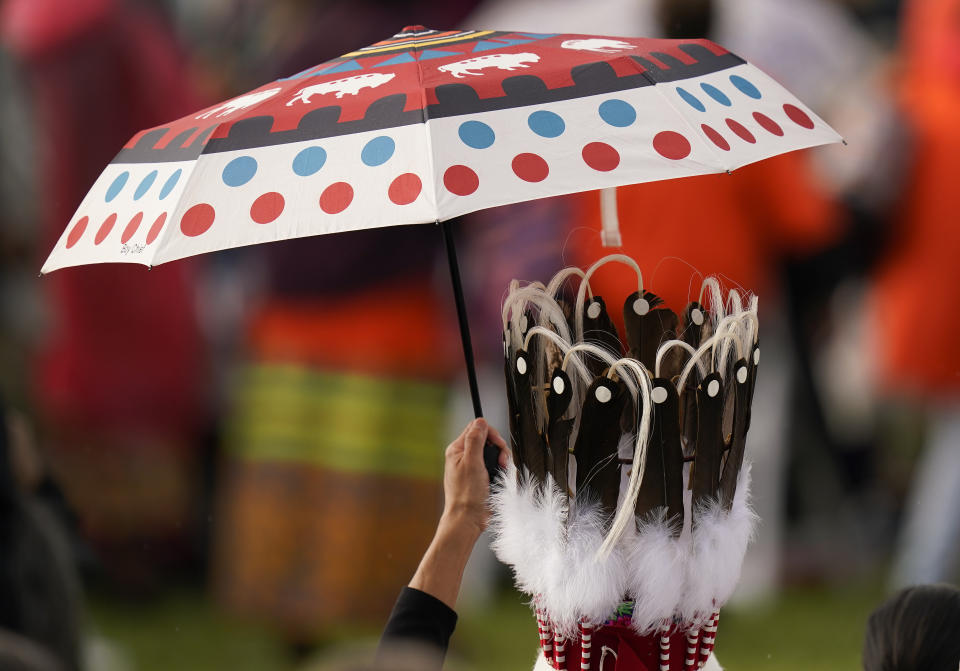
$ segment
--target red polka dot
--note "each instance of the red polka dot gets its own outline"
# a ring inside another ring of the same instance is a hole
[[[610,171],[618,167],[620,160],[620,156],[616,149],[606,143],[598,142],[593,142],[584,146],[582,150],[582,157],[585,163],[594,170],[601,171]]]
[[[666,158],[673,160],[679,160],[687,157],[691,151],[691,147],[690,143],[684,136],[679,133],[671,131],[662,131],[655,136],[653,140],[654,149],[660,154]]]
[[[155,241],[162,229],[168,214],[165,212],[160,215],[156,219],[148,232],[146,239],[146,244],[150,244]]]
[[[759,125],[772,134],[779,136],[783,136],[785,131],[773,120],[767,116],[759,112],[754,112],[753,117]]]
[[[143,219],[143,212],[138,212],[128,223],[121,236],[121,243],[125,244],[131,239],[138,229]]]
[[[738,136],[745,141],[752,144],[756,142],[755,136],[745,127],[737,121],[728,118],[726,121],[727,126]]]
[[[85,231],[89,221],[89,217],[85,216],[77,221],[68,235],[66,243],[66,248],[69,249],[73,247],[80,239]]]
[[[94,241],[95,245],[101,244],[106,237],[110,234],[117,220],[117,214],[112,212],[104,221],[101,225],[95,237]]]
[[[455,165],[450,167],[445,171],[443,181],[447,190],[456,195],[462,196],[466,196],[475,192],[479,185],[479,179],[476,173],[466,166],[460,165]]]
[[[345,210],[352,202],[354,195],[354,191],[350,184],[343,182],[337,182],[328,186],[322,193],[319,200],[320,207],[326,214],[337,214]]]
[[[720,133],[711,127],[702,123],[701,128],[704,133],[716,146],[725,151],[730,151],[730,145]]]
[[[791,104],[784,104],[783,107],[785,113],[793,122],[802,127],[809,129],[814,129],[814,123],[810,117],[801,109]]]
[[[388,195],[391,201],[398,205],[404,205],[412,203],[419,197],[422,189],[422,183],[420,179],[416,174],[410,173],[404,173],[393,180],[390,185],[388,191]]]
[[[282,195],[276,192],[269,192],[260,196],[255,200],[250,209],[250,215],[252,220],[260,224],[266,224],[272,222],[284,211],[285,201]]]
[[[514,172],[520,179],[529,182],[539,182],[545,180],[549,173],[549,167],[547,163],[541,156],[531,153],[521,153],[514,157],[511,165]]]
[[[182,217],[180,223],[180,228],[184,235],[191,237],[199,236],[207,231],[213,224],[215,217],[215,210],[211,205],[204,203],[200,203],[189,208]]]

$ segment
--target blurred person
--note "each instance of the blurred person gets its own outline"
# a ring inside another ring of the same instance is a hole
[[[863,671],[955,671],[960,664],[960,589],[946,585],[921,585],[903,589],[892,596],[871,613],[868,619],[863,647]]]
[[[916,0],[905,4],[901,38],[902,66],[897,82],[900,103],[912,138],[910,170],[901,187],[889,247],[876,272],[871,301],[873,343],[877,349],[879,385],[892,401],[921,405],[928,419],[925,442],[905,506],[903,526],[892,573],[893,587],[955,580],[960,550],[960,432],[960,352],[955,338],[958,324],[951,311],[941,308],[960,302],[960,269],[956,262],[960,239],[956,223],[960,214],[955,191],[957,157],[960,150],[960,128],[955,124],[960,112],[960,2],[954,0]]]
[[[436,279],[441,239],[435,227],[407,226],[297,239],[263,247],[265,288],[244,329],[244,358],[239,364],[225,429],[212,578],[218,599],[233,611],[261,618],[277,628],[296,652],[303,653],[324,642],[331,627],[379,622],[386,615],[397,584],[412,572],[420,558],[419,547],[430,538],[440,500],[440,455],[433,447],[445,442],[450,383],[462,362],[448,281]],[[264,4],[265,22],[277,51],[265,55],[259,74],[265,78],[290,75],[364,44],[383,39],[410,23],[410,12],[426,23],[454,24],[473,3],[462,1],[431,9],[419,2],[397,3],[367,0],[358,4],[285,2]]]
[[[184,563],[192,551],[198,483],[198,433],[205,420],[205,360],[193,303],[194,265],[183,261],[150,272],[111,264],[57,272],[39,282],[47,310],[47,329],[31,354],[33,396],[44,433],[41,443],[79,515],[84,530],[98,550],[108,578],[148,586],[162,568]],[[50,249],[96,177],[124,143],[139,130],[179,116],[201,105],[191,90],[190,72],[168,26],[144,3],[119,0],[6,0],[0,7],[0,36],[22,70],[35,125],[39,156],[36,192],[41,201],[34,249],[41,254]]]
[[[80,583],[76,560],[62,516],[43,496],[36,493],[44,478],[37,458],[23,431],[18,431],[4,406],[0,403],[0,668],[7,669],[75,671],[81,669],[81,606]]]
[[[809,152],[793,152],[738,169],[731,174],[701,176],[618,187],[616,200],[621,224],[622,250],[644,269],[644,284],[676,312],[696,297],[690,278],[690,268],[704,276],[717,275],[733,286],[760,295],[765,315],[760,326],[765,361],[758,375],[752,423],[746,450],[753,462],[754,505],[761,518],[757,542],[748,550],[737,598],[744,602],[770,599],[779,587],[785,516],[790,394],[795,365],[783,309],[780,281],[785,263],[833,243],[841,231],[840,209],[818,181],[809,164]],[[711,35],[719,9],[715,3],[698,0],[691,2],[663,2],[656,5],[664,36],[678,38]],[[576,197],[575,222],[586,229],[571,236],[571,248],[577,266],[601,257],[599,197],[593,192]],[[622,294],[624,283],[636,280],[618,271],[604,272],[591,279],[591,290],[601,295]],[[620,315],[613,316],[622,329]]]

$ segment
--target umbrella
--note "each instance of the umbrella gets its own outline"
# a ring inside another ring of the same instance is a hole
[[[135,135],[98,178],[43,266],[42,273],[88,263],[121,262],[152,265],[215,250],[312,235],[405,224],[438,223],[445,238],[474,409],[481,414],[456,255],[446,222],[465,213],[504,204],[635,183],[726,171],[788,151],[842,140],[835,131],[762,71],[709,40],[672,40],[480,30],[440,31],[412,25],[388,39],[276,81],[196,113]]]

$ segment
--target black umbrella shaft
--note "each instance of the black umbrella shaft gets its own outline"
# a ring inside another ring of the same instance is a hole
[[[450,220],[439,223],[446,250],[457,313],[462,344],[475,417],[482,417],[482,411],[479,393],[471,337],[456,252],[450,227]]]

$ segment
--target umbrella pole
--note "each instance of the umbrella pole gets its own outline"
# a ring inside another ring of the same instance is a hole
[[[457,313],[464,356],[475,417],[479,418],[483,415],[479,393],[472,344],[457,257],[449,221],[440,222],[441,233],[443,238],[446,251]]]
[[[446,251],[455,302],[468,379],[475,417],[479,418],[483,415],[479,393],[471,337],[456,252],[450,227],[450,220],[439,222],[439,224]],[[488,441],[484,447],[484,462],[492,482],[498,468],[499,449]]]

